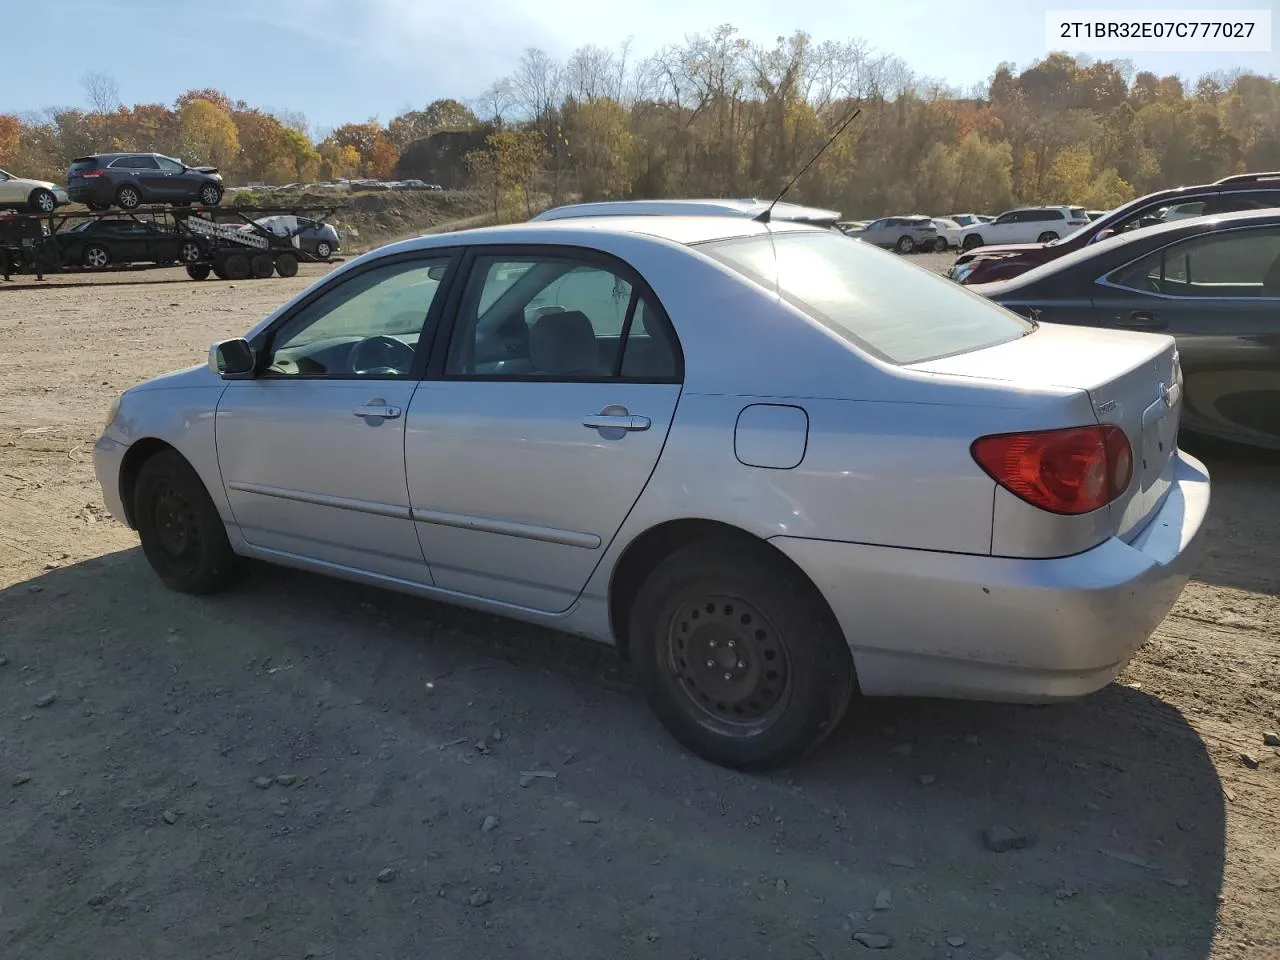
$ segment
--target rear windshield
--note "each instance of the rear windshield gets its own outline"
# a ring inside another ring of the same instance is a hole
[[[1086,211],[1082,208],[1068,208],[1072,219],[1086,220],[1087,216]]]
[[[79,172],[94,168],[97,164],[96,158],[79,158],[71,164],[69,171],[73,175]]]
[[[893,364],[912,364],[989,347],[1018,338],[1034,330],[1034,325],[956,284],[889,253],[837,233],[805,231],[710,242],[698,245],[697,249],[770,290],[776,290],[783,299],[846,340]]]

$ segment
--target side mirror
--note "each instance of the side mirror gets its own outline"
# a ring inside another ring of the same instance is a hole
[[[211,346],[208,358],[208,368],[224,379],[244,379],[253,377],[256,366],[256,359],[253,349],[247,341],[241,338],[222,341]]]
[[[446,274],[447,270],[447,266],[433,266],[428,268],[427,275],[429,279],[437,282],[442,280]]]
[[[1098,242],[1107,239],[1115,234],[1115,230],[1112,228],[1107,228],[1100,231],[1094,237],[1093,242]]]

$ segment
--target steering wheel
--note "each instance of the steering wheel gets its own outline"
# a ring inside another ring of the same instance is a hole
[[[408,373],[413,361],[415,353],[414,349],[398,339],[383,335],[377,335],[359,341],[352,348],[347,361],[353,372],[359,375],[399,375]]]

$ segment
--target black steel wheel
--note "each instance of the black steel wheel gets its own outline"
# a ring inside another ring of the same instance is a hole
[[[231,280],[241,280],[248,279],[251,275],[251,264],[248,256],[236,253],[226,257],[223,268],[227,278]]]
[[[83,251],[82,260],[85,266],[97,269],[105,268],[111,261],[110,253],[104,245],[94,243],[87,246]]]
[[[56,211],[57,201],[53,192],[45,188],[38,188],[29,195],[30,209],[36,213],[48,214]]]
[[[201,281],[206,280],[209,276],[211,272],[211,268],[209,264],[205,263],[195,263],[186,265],[186,271],[189,277],[194,280]]]
[[[120,187],[116,195],[116,204],[123,209],[130,210],[137,208],[142,202],[141,194],[138,188],[132,185],[127,184]]]
[[[689,749],[712,762],[738,769],[764,768],[795,760],[819,744],[835,727],[846,710],[855,684],[850,652],[821,595],[798,571],[753,545],[726,541],[694,544],[675,553],[655,569],[643,583],[633,604],[628,635],[632,656],[649,704],[670,732]]]
[[[275,263],[271,255],[266,253],[260,253],[253,256],[251,263],[251,268],[252,276],[257,279],[271,278],[275,268]]]
[[[167,450],[152,455],[140,468],[133,492],[133,516],[147,561],[165,585],[179,592],[201,594],[218,590],[229,582],[235,571],[235,557],[230,547],[225,527],[200,478],[182,456],[175,451]]]
[[[201,204],[207,207],[218,207],[224,192],[215,184],[209,183],[202,186],[199,195],[199,200]]]
[[[275,267],[276,271],[280,277],[288,278],[296,276],[299,266],[299,262],[296,256],[290,253],[282,253],[275,259]]]

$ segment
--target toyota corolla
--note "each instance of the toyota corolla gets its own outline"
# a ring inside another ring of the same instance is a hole
[[[656,715],[683,744],[708,759],[740,769],[785,763],[815,746],[834,728],[854,696],[912,695],[1041,702],[1078,697],[1108,684],[1165,616],[1183,587],[1210,496],[1205,467],[1176,447],[1182,384],[1174,341],[1160,335],[1035,324],[935,275],[828,228],[727,216],[573,218],[419,238],[380,249],[331,272],[239,338],[213,345],[205,364],[137,385],[116,401],[95,451],[97,473],[111,513],[138,531],[146,559],[169,588],[203,594],[229,585],[241,557],[258,558],[545,624],[615,645],[631,660]]]

